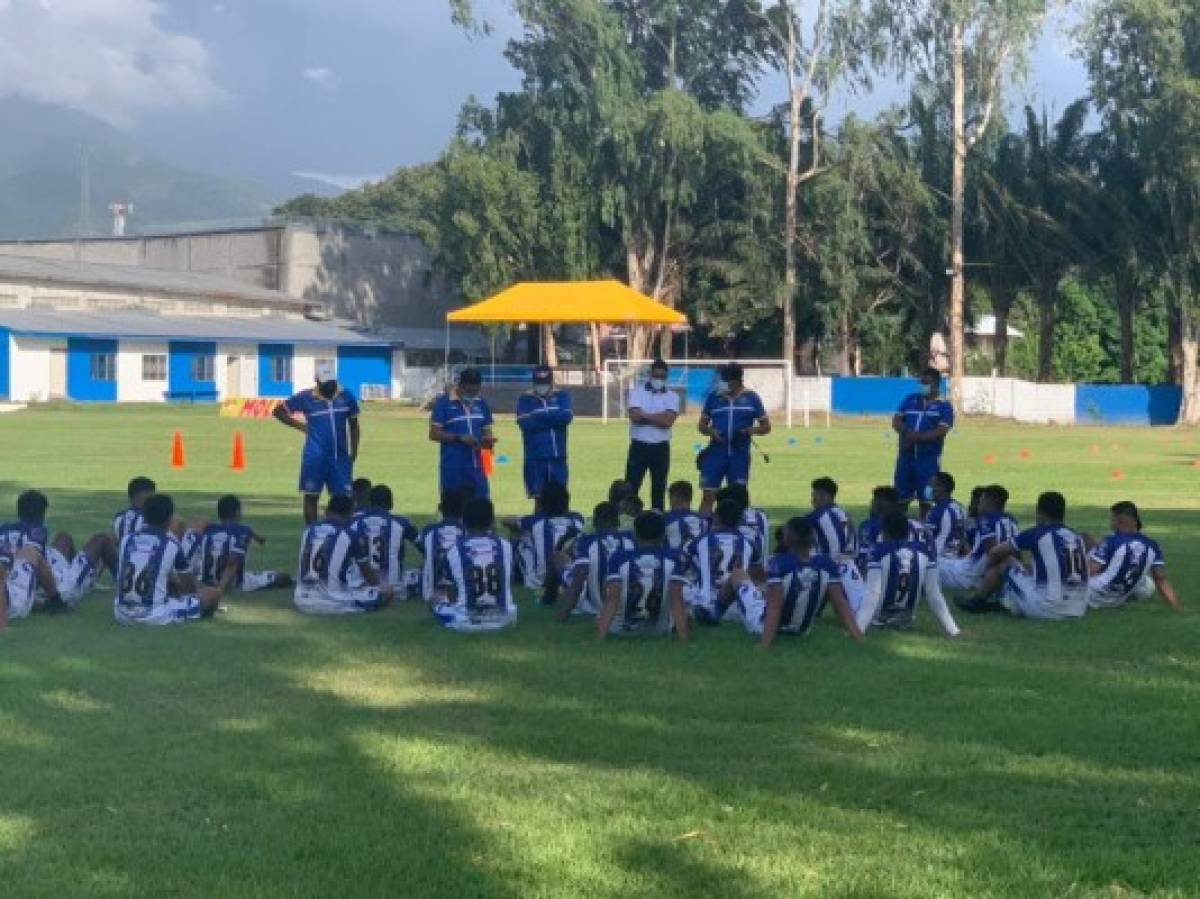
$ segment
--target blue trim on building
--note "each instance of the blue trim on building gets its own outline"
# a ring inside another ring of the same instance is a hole
[[[137,333],[123,334],[118,338],[114,338],[109,334],[96,334],[84,332],[44,331],[16,329],[9,330],[15,336],[43,339],[70,339],[103,340],[113,339],[147,341],[159,341],[170,342],[179,340],[178,335],[164,334],[149,334]],[[296,339],[288,341],[293,345],[325,347],[339,345],[335,339],[328,338]],[[392,348],[401,346],[397,342],[381,341],[366,343],[353,343],[357,347]],[[227,337],[211,338],[211,342],[236,343],[244,343],[248,341]]]
[[[172,341],[169,345],[168,376],[168,399],[191,401],[215,401],[218,395],[216,381],[216,342]],[[209,374],[212,380],[206,379]]]
[[[10,397],[11,385],[10,367],[11,363],[11,342],[9,329],[0,327],[0,399],[6,400]]]
[[[83,402],[115,402],[117,398],[117,365],[118,341],[76,338],[69,338],[67,344],[67,394],[70,399]],[[102,368],[112,375],[111,379],[94,377]],[[111,357],[111,362],[98,357]]]
[[[391,348],[351,346],[339,346],[337,352],[339,384],[357,397],[362,397],[362,384],[386,385],[390,397],[392,370],[392,353]]]
[[[1182,402],[1182,389],[1175,385],[1144,386],[1140,385],[1092,385],[1082,384],[1076,386],[1075,405],[1075,424],[1118,425],[1172,425],[1176,423]]]
[[[858,377],[833,377],[831,386],[832,408],[835,414],[850,415],[893,415],[907,396],[920,390],[920,381],[914,378]]]
[[[294,345],[290,344],[258,344],[259,362],[258,396],[268,398],[285,398],[294,394],[294,374],[293,369]],[[274,366],[277,359],[287,359],[287,380],[276,380]]]

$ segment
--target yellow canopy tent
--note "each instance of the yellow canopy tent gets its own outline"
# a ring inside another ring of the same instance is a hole
[[[486,300],[447,315],[448,323],[496,324],[501,323],[576,324],[580,323],[666,325],[686,324],[685,315],[615,280],[580,282],[527,282],[519,283]]]

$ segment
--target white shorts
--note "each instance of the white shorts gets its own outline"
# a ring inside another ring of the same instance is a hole
[[[240,590],[247,593],[270,589],[278,581],[278,573],[274,571],[245,571],[243,575]]]
[[[841,584],[851,611],[856,615],[865,600],[866,594],[866,584],[854,562],[847,561],[839,563],[839,569]]]
[[[497,631],[515,625],[519,614],[515,606],[506,611],[497,611],[487,614],[471,613],[464,604],[441,602],[431,606],[432,613],[445,628],[464,633],[477,633]]]
[[[114,601],[114,619],[121,624],[131,624],[163,626],[198,620],[204,617],[200,599],[194,594],[177,597],[172,597],[161,603],[157,603],[147,608],[128,607]]]
[[[1064,590],[1062,597],[1057,599],[1049,596],[1043,586],[1039,585],[1032,575],[1020,568],[1013,566],[1007,573],[1002,595],[1014,615],[1027,618],[1057,620],[1082,617],[1087,609],[1087,589]]]
[[[354,614],[379,610],[383,605],[383,600],[378,588],[365,585],[346,589],[333,590],[324,585],[312,585],[298,584],[294,594],[294,603],[298,611],[308,614],[321,615],[333,615]]]
[[[1147,600],[1153,597],[1156,590],[1153,580],[1147,575],[1140,580],[1133,590],[1128,593],[1113,592],[1110,588],[1089,586],[1087,597],[1088,606],[1092,608],[1115,608],[1130,600]]]
[[[690,584],[683,587],[683,601],[691,618],[711,623],[715,620],[718,598],[698,585]],[[734,601],[728,607],[720,620],[726,621],[739,622],[743,620],[743,613],[735,597]],[[696,613],[697,609],[702,610],[698,619]]]
[[[63,602],[72,607],[76,606],[82,598],[91,592],[95,584],[98,573],[91,561],[84,553],[78,553],[72,561],[68,562],[64,555],[54,547],[47,547],[46,560],[54,578],[56,587]]]
[[[976,588],[985,572],[986,564],[986,559],[975,560],[969,557],[943,557],[937,561],[937,571],[940,585],[943,591],[970,592]]]
[[[30,616],[34,606],[37,590],[36,566],[26,560],[16,560],[6,579],[8,606],[8,618],[12,621]]]
[[[764,592],[753,584],[747,583],[738,588],[736,604],[739,608],[741,619],[747,631],[752,635],[757,637],[762,635],[766,609],[766,602]]]

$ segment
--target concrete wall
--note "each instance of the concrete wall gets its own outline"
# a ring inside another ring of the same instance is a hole
[[[43,284],[15,279],[0,281],[0,309],[22,309],[34,306],[93,313],[126,309],[146,309],[165,314],[185,314],[191,316],[209,316],[255,318],[270,314],[278,314],[290,318],[303,318],[302,311],[288,308],[267,309],[260,303],[252,301],[194,299],[147,290],[126,290],[99,286],[93,287],[64,284]]]
[[[13,402],[39,402],[49,399],[50,381],[50,352],[52,348],[65,350],[67,345],[66,339],[49,339],[22,337],[12,337],[10,347],[10,397]]]
[[[168,341],[126,341],[119,341],[117,364],[117,393],[118,402],[165,402],[164,394],[169,387],[165,371],[162,380],[148,381],[143,379],[143,355],[153,354],[169,356]]]

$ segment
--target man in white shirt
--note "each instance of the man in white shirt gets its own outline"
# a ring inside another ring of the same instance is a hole
[[[665,510],[665,496],[670,464],[670,448],[671,430],[679,413],[679,396],[666,385],[669,371],[665,360],[656,359],[651,366],[648,380],[635,385],[630,391],[628,403],[628,417],[630,421],[630,446],[627,459],[626,480],[632,487],[638,494],[648,471],[651,479],[651,506],[658,511]]]

